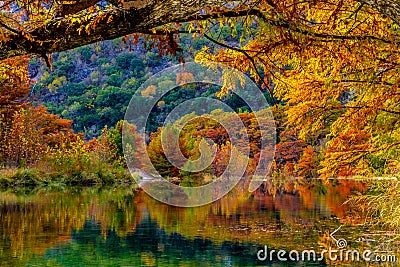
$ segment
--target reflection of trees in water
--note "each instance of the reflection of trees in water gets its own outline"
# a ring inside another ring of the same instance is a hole
[[[134,196],[131,189],[100,190],[95,188],[86,189],[78,188],[73,188],[61,192],[56,190],[48,192],[40,191],[30,195],[20,195],[9,192],[0,192],[0,235],[4,238],[0,239],[0,246],[2,250],[0,254],[0,262],[13,266],[20,260],[28,258],[33,254],[43,254],[48,248],[64,242],[69,242],[72,229],[81,230],[88,219],[92,219],[99,223],[103,230],[112,229],[122,236],[133,229],[136,224],[136,220],[141,218],[136,212],[134,201]]]
[[[331,224],[333,228],[340,222],[334,217],[344,214],[348,211],[348,207],[342,204],[352,192],[365,190],[365,184],[360,182],[347,182],[337,184],[286,183],[276,187],[270,184],[265,184],[265,188],[269,188],[270,191],[259,189],[253,195],[247,192],[245,186],[243,190],[233,191],[221,200],[205,206],[186,209],[177,208],[162,204],[144,195],[147,200],[150,217],[168,232],[178,232],[187,237],[195,238],[197,236],[205,237],[219,243],[229,240],[239,240],[259,242],[263,240],[279,246],[303,247],[305,243],[312,246],[318,239],[318,233],[315,228],[319,229],[321,224]],[[294,240],[288,243],[287,240]],[[272,188],[276,189],[273,193]]]
[[[178,208],[162,204],[149,197],[143,192],[135,192],[130,188],[101,189],[97,188],[71,188],[59,191],[55,190],[39,191],[31,194],[21,195],[10,192],[0,192],[0,235],[3,237],[0,242],[0,261],[6,265],[16,265],[36,254],[43,255],[47,249],[76,240],[85,235],[79,231],[90,229],[94,230],[92,238],[100,239],[111,243],[113,238],[122,238],[137,233],[141,224],[149,220],[155,223],[168,235],[178,234],[192,241],[197,238],[210,240],[219,247],[229,241],[233,242],[238,241],[269,245],[275,247],[287,247],[294,248],[317,243],[319,233],[315,230],[332,223],[332,229],[339,223],[335,220],[326,219],[333,215],[345,213],[346,206],[340,206],[351,192],[357,189],[363,190],[362,184],[341,183],[337,185],[326,185],[324,191],[311,184],[300,184],[286,186],[287,192],[281,191],[272,194],[260,190],[252,194],[248,192],[246,187],[241,185],[222,199],[209,205],[195,208]],[[152,231],[145,234],[144,229],[139,229],[143,235],[153,235]],[[88,221],[95,225],[91,227]]]
[[[106,239],[102,238],[103,233],[100,225],[91,220],[85,222],[84,226],[81,230],[72,232],[73,243],[61,245],[48,250],[45,259],[38,257],[34,257],[30,262],[38,265],[49,262],[65,266],[83,266],[86,262],[90,263],[99,262],[104,266],[200,266],[224,266],[229,263],[232,266],[253,266],[257,264],[255,256],[258,248],[247,243],[233,242],[226,241],[221,244],[214,244],[211,240],[200,238],[188,239],[177,233],[168,233],[163,229],[158,226],[157,222],[153,221],[148,217],[144,217],[141,222],[136,225],[136,231],[128,233],[126,236],[122,237],[112,230],[108,230]]]

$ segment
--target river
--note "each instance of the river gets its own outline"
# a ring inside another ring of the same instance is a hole
[[[80,188],[62,186],[32,189],[24,188],[0,191],[0,266],[203,266],[320,266],[333,265],[366,266],[370,264],[361,260],[326,257],[318,259],[322,250],[337,246],[336,240],[345,240],[348,249],[363,251],[377,245],[387,238],[387,232],[362,225],[365,219],[344,203],[350,196],[364,193],[368,186],[364,181],[340,180],[328,183],[316,182],[310,183],[300,182],[276,185],[265,185],[264,189],[252,194],[238,189],[212,204],[195,208],[177,208],[160,203],[148,196],[142,191],[129,186]],[[304,250],[316,250],[316,259],[301,257]],[[286,251],[285,257],[278,257],[277,250]],[[299,259],[293,253],[289,256],[290,251],[298,251]],[[397,266],[395,261],[384,266]],[[270,258],[270,250],[276,251]],[[268,256],[264,259],[266,247]]]

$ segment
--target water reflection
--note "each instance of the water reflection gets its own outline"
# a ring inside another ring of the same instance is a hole
[[[355,222],[354,218],[349,220],[350,208],[342,204],[348,196],[356,192],[363,192],[366,187],[364,183],[352,181],[342,181],[338,183],[326,185],[321,183],[291,183],[276,187],[268,184],[253,194],[238,189],[217,202],[206,206],[194,208],[178,208],[162,204],[149,197],[145,193],[129,187],[105,188],[75,188],[38,190],[30,192],[14,192],[8,191],[0,193],[0,266],[44,266],[182,266],[251,266],[262,265],[281,266],[279,262],[259,263],[255,255],[258,249],[265,245],[277,249],[316,249],[320,247],[319,239],[325,231],[334,229],[343,222]],[[351,233],[364,230],[358,228],[352,229]],[[298,262],[290,265],[302,266]]]

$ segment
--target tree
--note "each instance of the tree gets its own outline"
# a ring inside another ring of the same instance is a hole
[[[173,22],[193,20],[196,13],[204,7],[221,4],[217,0],[195,1],[184,0],[176,1],[117,1],[111,0],[106,7],[100,7],[95,4],[101,1],[91,0],[82,0],[71,3],[67,1],[37,1],[25,2],[6,1],[2,8],[3,10],[1,23],[4,34],[0,50],[0,59],[6,58],[17,55],[32,54],[43,55],[54,52],[66,50],[106,39],[112,39],[133,33],[148,33],[153,28]],[[14,2],[19,8],[13,7]]]
[[[400,121],[399,68],[400,56],[398,48],[399,28],[397,23],[368,6],[347,1],[321,2],[311,2],[285,1],[276,4],[273,10],[260,12],[255,31],[246,36],[246,42],[240,46],[233,46],[212,36],[208,36],[224,48],[218,51],[204,50],[196,55],[198,61],[208,60],[225,62],[239,69],[243,72],[247,72],[286,105],[287,127],[296,134],[296,139],[311,142],[321,141],[323,150],[327,151],[322,171],[324,176],[368,174],[379,168],[379,173],[388,174],[388,164],[399,161],[400,131],[398,126]],[[350,138],[349,144],[343,147],[337,146]],[[285,148],[278,144],[278,157],[280,148]],[[255,37],[248,41],[249,36]]]
[[[49,114],[44,106],[36,108],[30,107],[26,109],[22,108],[15,112],[10,120],[6,121],[0,121],[0,163],[6,167],[26,167],[34,164],[43,157],[48,148],[61,148],[62,145],[68,145],[69,141],[75,139],[78,135],[73,134],[71,127],[72,121],[59,118],[57,115]]]
[[[312,146],[307,146],[303,151],[303,153],[297,165],[298,175],[303,177],[310,178],[316,177],[317,161],[317,154]]]
[[[159,131],[151,134],[151,141],[148,146],[147,149],[149,157],[154,167],[161,176],[168,177],[175,177],[179,176],[179,169],[171,164],[165,155],[161,137],[163,128],[162,130],[160,127]]]
[[[341,143],[348,133],[359,134],[354,140],[360,140],[369,145],[362,149],[349,145],[354,160],[363,159],[362,168],[374,169],[376,165],[385,172],[388,163],[399,162],[400,131],[398,126],[400,122],[399,66],[400,62],[399,43],[399,0],[321,1],[279,0],[239,1],[221,6],[217,0],[197,1],[182,0],[110,2],[109,6],[96,5],[98,1],[82,0],[74,3],[66,2],[57,3],[32,1],[17,4],[17,11],[12,0],[4,6],[0,21],[3,34],[0,41],[0,59],[29,54],[35,54],[45,58],[50,66],[46,54],[72,48],[105,39],[110,39],[133,33],[148,34],[144,41],[149,48],[158,47],[160,54],[170,53],[174,55],[182,51],[175,37],[179,34],[191,34],[195,37],[202,37],[215,43],[220,48],[206,48],[197,53],[196,60],[222,62],[249,74],[262,88],[268,90],[272,100],[286,104],[287,125],[295,134],[296,141],[305,142],[312,140],[328,144],[321,149],[326,151],[326,161],[346,162],[348,169],[358,163],[349,161],[336,144]],[[117,116],[108,108],[104,108],[100,115],[107,120]],[[290,162],[291,166],[297,162],[302,151],[295,150],[296,155]],[[124,41],[131,40],[134,44],[138,44],[139,34],[130,39],[124,36]],[[233,37],[226,41],[218,36],[226,36],[229,28]],[[120,66],[132,65],[132,60],[120,60]],[[225,86],[218,96],[222,97],[230,91]],[[107,75],[118,73],[121,67],[114,67]],[[70,70],[69,64],[63,64],[63,74]],[[285,157],[289,147],[282,146]],[[147,94],[151,94],[154,88],[148,88]],[[331,157],[330,151],[335,151],[335,156]]]
[[[0,120],[7,120],[11,118],[15,111],[28,105],[24,101],[29,92],[29,87],[30,83],[28,77],[27,67],[28,57],[20,57],[18,58],[4,60],[0,62]]]
[[[29,87],[30,83],[28,77],[27,63],[27,56],[0,61],[0,167],[25,167],[33,165],[41,159],[48,148],[62,147],[60,146],[78,137],[74,134],[71,128],[72,121],[59,118],[58,116],[48,113],[46,108],[42,106],[34,108],[29,103],[24,101],[29,91]]]
[[[367,156],[371,150],[372,144],[370,134],[357,129],[352,129],[340,133],[338,137],[333,140],[327,150],[324,161],[321,164],[323,168],[321,171],[322,176],[329,178],[339,176],[343,176],[369,174],[368,166]]]
[[[96,5],[101,1],[95,0],[63,1],[54,1],[50,0],[40,1],[17,2],[13,0],[9,0],[4,3],[1,8],[3,12],[1,16],[2,40],[0,47],[0,59],[12,57],[17,55],[34,54],[42,56],[46,54],[70,49],[106,39],[113,39],[133,33],[151,33],[154,28],[168,24],[228,17],[241,17],[255,16],[264,17],[263,12],[279,14],[287,14],[295,10],[300,3],[309,3],[304,1],[287,1],[283,2],[274,0],[256,1],[237,1],[232,6],[228,0],[225,6],[218,0],[193,1],[187,0],[145,1],[123,1],[109,0],[110,5],[103,7]],[[398,0],[359,0],[361,7],[357,9],[366,9],[365,6],[369,6],[373,13],[380,12],[398,22],[400,21],[400,5]],[[272,26],[279,27],[291,27],[295,31],[303,31],[291,23],[296,21],[296,17],[289,21],[277,20],[270,21]],[[342,7],[346,5],[344,1],[332,1],[330,9],[334,6]],[[319,6],[325,1],[310,1],[311,5]],[[164,32],[166,44],[172,35]],[[356,7],[356,1],[345,1]],[[170,47],[174,48],[177,43],[170,41]],[[284,9],[280,9],[283,3]]]

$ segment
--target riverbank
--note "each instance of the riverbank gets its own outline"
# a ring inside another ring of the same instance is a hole
[[[121,166],[115,166],[111,168],[105,168],[89,171],[91,170],[72,170],[64,172],[54,172],[52,171],[48,172],[38,168],[24,168],[6,169],[0,170],[0,188],[17,187],[29,187],[44,186],[54,184],[76,185],[81,186],[102,185],[125,184],[134,184],[135,180],[125,168]]]
[[[361,184],[368,184],[362,191],[360,187],[355,191],[359,192],[346,200],[346,204],[349,204],[353,210],[365,215],[370,219],[363,223],[382,225],[392,229],[400,230],[400,214],[397,207],[400,205],[400,186],[396,177],[379,177],[369,178],[357,176],[358,177],[346,178],[341,177],[334,179],[328,179],[324,180],[316,179],[300,179],[284,177],[272,178],[265,182],[257,191],[252,194],[254,197],[267,195],[276,196],[283,193],[295,196],[306,191],[310,192],[318,192],[323,195],[328,193],[327,188],[332,187],[339,188],[341,192],[348,191],[348,195],[351,195],[352,187],[347,185],[357,182]],[[76,186],[82,187],[132,185],[137,186],[135,179],[124,166],[116,165],[113,166],[107,165],[93,169],[81,169],[77,164],[74,168],[65,168],[63,172],[52,170],[54,171],[37,168],[22,168],[6,169],[0,170],[0,190],[18,190],[45,188]],[[242,190],[244,193],[248,190]]]

